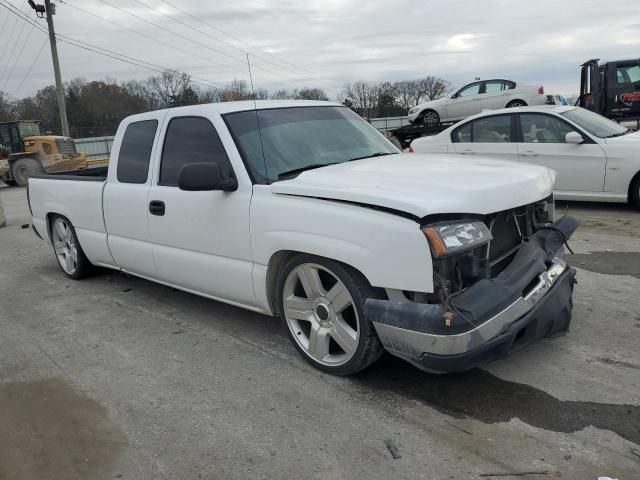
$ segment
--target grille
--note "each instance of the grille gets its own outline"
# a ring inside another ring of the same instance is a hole
[[[513,253],[517,252],[517,247],[521,244],[528,231],[527,224],[528,213],[530,205],[518,209],[503,211],[491,216],[486,222],[492,233],[493,239],[490,244],[489,253],[489,263],[491,267],[491,275],[494,276],[501,272],[509,263]]]
[[[59,153],[66,157],[73,158],[77,156],[77,153],[75,143],[72,139],[57,139],[56,141]]]

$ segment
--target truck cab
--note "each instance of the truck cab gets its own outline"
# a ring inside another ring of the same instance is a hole
[[[640,117],[640,59],[621,60],[599,63],[599,59],[592,59],[581,65],[581,80],[580,95],[577,105],[612,119],[624,119]]]

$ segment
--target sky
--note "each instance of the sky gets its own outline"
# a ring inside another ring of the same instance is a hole
[[[126,56],[134,63],[150,62],[143,67],[106,57],[64,42],[58,44],[63,81],[79,77],[89,80],[116,79],[120,81],[145,78],[158,72],[149,69],[169,68],[186,72],[203,85],[220,86],[234,79],[250,80],[246,59],[248,52],[256,89],[320,87],[334,99],[346,82],[357,80],[371,81],[412,79],[430,75],[442,77],[458,87],[477,78],[505,78],[545,87],[545,92],[573,95],[579,91],[579,63],[590,58],[613,60],[640,57],[640,4],[633,0],[384,0],[218,0],[214,2],[187,0],[58,0],[54,20],[57,34]],[[37,17],[25,0],[0,0],[0,89],[16,99],[31,94],[54,81],[47,35],[2,8],[1,4],[11,4],[46,29],[46,21]]]

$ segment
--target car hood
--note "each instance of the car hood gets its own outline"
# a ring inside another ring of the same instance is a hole
[[[640,142],[640,131],[635,132],[624,135],[618,137],[606,138],[605,140],[607,144],[626,144],[628,145],[634,143],[634,147],[636,142]]]
[[[309,170],[292,179],[275,182],[270,186],[273,193],[344,201],[381,207],[403,212],[419,217],[441,213],[464,213],[487,214],[500,211],[538,201],[550,195],[555,181],[555,172],[545,167],[479,157],[472,159],[443,154],[417,154],[413,153],[371,158]]]
[[[445,97],[438,99],[421,103],[421,104],[417,105],[417,107],[421,107],[422,109],[428,107],[435,107],[447,103],[450,99],[446,97]]]

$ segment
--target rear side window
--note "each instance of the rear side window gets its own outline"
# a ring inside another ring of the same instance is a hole
[[[190,163],[217,163],[221,169],[223,177],[229,178],[234,175],[226,151],[216,130],[209,120],[201,117],[178,117],[171,120],[166,132],[160,170],[159,185],[168,186],[177,186],[178,174],[181,167]]]
[[[148,120],[129,124],[125,131],[118,156],[117,176],[118,182],[125,183],[145,184],[148,176],[150,157],[158,124],[157,120]]]
[[[467,123],[452,132],[452,142],[457,143],[466,143],[470,142],[477,143],[504,143],[511,142],[511,115],[500,115],[498,116],[482,117]]]

